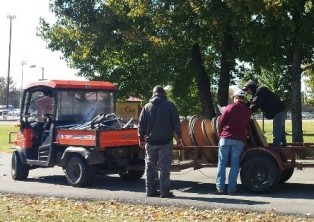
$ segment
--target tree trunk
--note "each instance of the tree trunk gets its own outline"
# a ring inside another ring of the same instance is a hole
[[[220,63],[221,65],[220,76],[218,84],[218,104],[221,106],[226,106],[228,103],[229,95],[230,75],[230,67],[229,60],[231,48],[232,41],[232,37],[229,34],[225,33],[223,39],[221,47],[221,59]]]
[[[216,116],[215,110],[214,109],[212,97],[210,89],[211,89],[208,75],[206,73],[203,62],[199,44],[195,43],[192,47],[192,59],[193,59],[197,74],[196,79],[196,80],[198,87],[201,104],[203,115],[207,117],[212,118]]]
[[[292,129],[292,142],[295,143],[303,143],[302,117],[301,112],[302,112],[301,105],[301,70],[302,54],[300,50],[299,49],[295,49],[293,56],[292,67],[292,82],[291,87],[292,85],[291,96],[291,107]]]

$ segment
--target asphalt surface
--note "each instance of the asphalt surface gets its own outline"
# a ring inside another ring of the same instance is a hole
[[[122,181],[118,175],[109,175],[97,176],[95,181],[91,187],[87,188],[77,188],[69,186],[61,168],[60,167],[32,169],[26,181],[15,181],[11,178],[10,169],[11,154],[0,153],[0,193],[13,193],[44,196],[64,197],[81,199],[116,200],[134,204],[149,204],[158,205],[191,207],[205,209],[233,209],[259,211],[272,211],[281,214],[290,214],[313,217],[314,221],[314,168],[308,168],[301,170],[296,170],[291,179],[286,183],[281,185],[271,193],[263,194],[254,194],[246,191],[241,184],[238,187],[240,192],[237,196],[223,195],[217,195],[213,194],[215,187],[216,168],[205,168],[198,170],[188,169],[178,172],[172,172],[171,176],[173,191],[176,196],[174,199],[166,199],[162,198],[146,197],[144,190],[145,185],[143,179],[133,182]]]

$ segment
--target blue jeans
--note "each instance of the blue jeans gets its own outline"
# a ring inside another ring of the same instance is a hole
[[[223,191],[225,189],[225,185],[226,169],[229,159],[230,159],[230,167],[228,183],[228,192],[233,192],[236,190],[238,173],[239,173],[239,169],[240,159],[241,159],[244,148],[244,143],[241,141],[231,139],[221,138],[219,142],[218,163],[217,173],[216,184],[216,188]]]
[[[167,195],[170,191],[170,170],[172,159],[173,144],[171,142],[165,145],[151,145],[147,142],[145,147],[146,153],[146,176],[145,180],[146,190],[146,194],[151,194],[157,191],[156,184],[158,169],[159,166],[160,171],[159,186],[161,194]]]
[[[287,113],[284,111],[275,115],[275,116],[273,120],[273,145],[278,146],[286,146],[287,144],[286,140],[285,123],[287,117]]]

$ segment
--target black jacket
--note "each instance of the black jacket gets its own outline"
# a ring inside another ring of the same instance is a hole
[[[264,114],[267,119],[273,119],[275,115],[285,110],[285,105],[283,101],[281,101],[279,97],[274,93],[266,87],[262,86],[261,86],[256,89],[255,95],[254,93],[250,106],[252,112],[255,112],[259,107]]]
[[[169,143],[173,139],[174,131],[181,140],[182,136],[181,127],[179,116],[177,109],[173,103],[167,100],[163,94],[157,94],[152,97],[149,102],[144,107],[140,115],[139,120],[138,135],[141,141],[145,140],[152,145],[163,145]]]

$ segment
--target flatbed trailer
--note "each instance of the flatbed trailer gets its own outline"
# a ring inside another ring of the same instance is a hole
[[[302,144],[289,144],[286,146],[273,146],[272,144],[268,144],[268,146],[246,146],[244,150],[240,165],[240,176],[241,182],[245,188],[254,193],[264,193],[273,190],[274,188],[290,179],[293,174],[295,169],[301,170],[305,168],[314,167],[314,160],[313,156],[314,152],[314,144],[310,143],[306,143]],[[180,153],[176,156],[179,161],[174,161],[171,169],[181,170],[189,168],[199,169],[206,167],[217,167],[217,161],[209,161],[203,153],[208,149],[213,153],[218,153],[218,146],[185,146],[181,147],[174,147],[174,152]]]
[[[275,146],[267,141],[262,130],[254,117],[252,116],[247,127],[246,134],[246,139],[244,142],[244,151],[240,163],[240,179],[245,188],[254,193],[261,193],[270,191],[280,184],[285,182],[290,179],[294,172],[294,169],[302,169],[308,167],[314,167],[314,143],[291,143],[286,146]],[[174,147],[174,153],[179,153],[178,160],[173,162],[172,169],[184,169],[192,167],[198,169],[205,167],[217,167],[218,163],[218,151],[219,133],[220,129],[219,116],[209,119],[201,115],[194,115],[189,119],[185,119],[181,123],[183,147]]]

